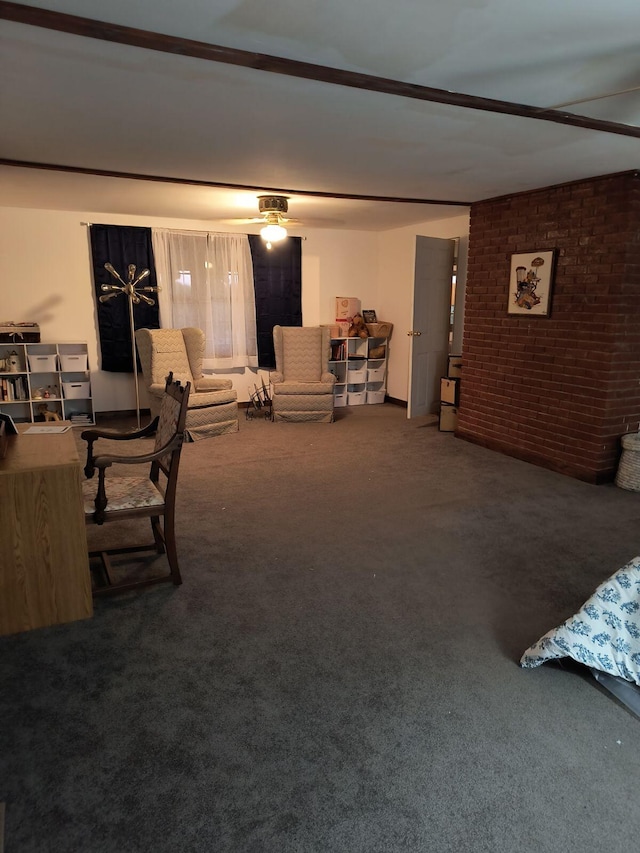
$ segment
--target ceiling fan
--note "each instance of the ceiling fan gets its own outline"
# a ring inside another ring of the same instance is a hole
[[[287,237],[286,224],[300,224],[299,220],[288,218],[288,197],[280,195],[259,195],[258,200],[258,208],[261,215],[254,218],[233,220],[234,223],[242,224],[263,223],[264,225],[260,233],[268,248],[271,248],[272,243],[281,241]]]

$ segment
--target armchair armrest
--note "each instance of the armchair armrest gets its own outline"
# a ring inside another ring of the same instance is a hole
[[[89,480],[93,477],[96,465],[96,461],[93,456],[93,446],[95,441],[102,438],[118,441],[126,441],[134,439],[146,437],[152,435],[156,432],[159,418],[157,416],[153,421],[142,429],[131,432],[122,432],[110,429],[94,429],[82,431],[81,438],[87,442],[87,459],[84,471],[85,475]]]
[[[230,390],[232,387],[232,380],[228,379],[223,379],[210,376],[204,376],[194,381],[194,387],[199,394],[201,392],[223,390]]]
[[[284,375],[277,371],[272,371],[269,376],[270,382],[273,384],[284,383]]]
[[[329,383],[332,385],[334,385],[336,381],[336,376],[329,372],[323,372],[320,381],[324,383]]]
[[[148,386],[148,392],[154,396],[158,397],[162,397],[165,390],[165,385],[158,383],[153,383]]]

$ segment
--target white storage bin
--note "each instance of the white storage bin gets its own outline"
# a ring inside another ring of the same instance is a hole
[[[90,396],[90,381],[78,382],[67,382],[63,381],[62,384],[65,399],[88,399]]]
[[[384,403],[385,397],[385,389],[381,390],[368,390],[366,393],[366,400],[367,404],[377,404]]]
[[[384,365],[379,366],[381,367],[369,368],[367,372],[367,381],[383,381],[384,379],[385,369]]]
[[[43,373],[48,372],[57,372],[57,358],[56,354],[37,354],[29,353],[28,356],[29,364],[29,368],[32,373],[35,372]]]
[[[359,364],[353,366],[349,363],[348,370],[348,382],[351,384],[361,383],[366,381],[367,370],[366,367]]]
[[[360,405],[366,402],[366,391],[349,391],[347,397],[348,405]]]
[[[66,354],[60,353],[61,370],[65,372],[83,372],[87,370],[87,353],[80,353]]]
[[[334,397],[334,407],[343,407],[347,405],[347,392],[342,392],[340,393],[336,393]]]

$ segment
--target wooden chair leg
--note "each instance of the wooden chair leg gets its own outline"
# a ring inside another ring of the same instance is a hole
[[[166,548],[167,556],[174,585],[180,585],[182,582],[181,574],[179,568],[177,551],[175,537],[174,522],[173,518],[165,515],[164,524],[164,539]]]
[[[165,553],[165,543],[159,516],[153,516],[151,519],[151,526],[158,555]]]

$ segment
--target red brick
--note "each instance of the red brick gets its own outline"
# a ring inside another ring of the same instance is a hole
[[[640,183],[637,173],[632,172],[586,180],[472,204],[463,350],[464,365],[459,422],[460,435],[524,458],[534,457],[541,464],[593,482],[612,477],[619,455],[619,436],[640,426]],[[558,255],[550,318],[513,317],[506,314],[511,253],[557,248]]]

